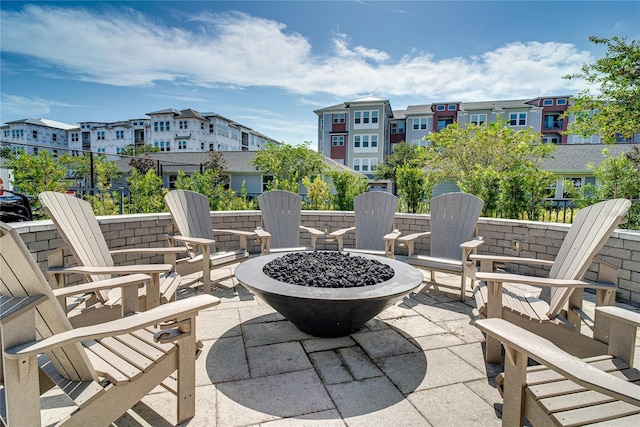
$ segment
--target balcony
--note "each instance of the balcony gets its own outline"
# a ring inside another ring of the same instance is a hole
[[[184,131],[180,131],[175,133],[175,138],[178,139],[190,139],[191,137],[191,133],[189,132]]]

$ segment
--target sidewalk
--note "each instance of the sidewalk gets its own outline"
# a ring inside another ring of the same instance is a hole
[[[459,277],[437,273],[437,284],[425,283],[416,292],[370,321],[359,331],[347,337],[328,339],[315,338],[302,332],[231,278],[223,280],[212,293],[222,299],[221,304],[198,315],[197,336],[205,344],[197,363],[197,400],[196,415],[187,426],[374,426],[497,426],[501,424],[500,413],[503,403],[492,381],[501,368],[496,365],[485,365],[483,354],[483,335],[472,325],[477,313],[470,290],[464,303],[459,301]],[[115,423],[119,426],[168,426],[175,424],[175,396],[158,387]],[[43,426],[58,421],[69,408],[55,390],[47,395]],[[232,269],[218,269],[215,274],[229,275]],[[187,296],[194,291],[186,288],[180,296]],[[185,283],[194,280],[187,276]]]

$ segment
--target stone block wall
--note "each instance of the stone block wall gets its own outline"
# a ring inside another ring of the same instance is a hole
[[[478,224],[478,235],[484,237],[485,243],[480,249],[479,253],[553,260],[570,226],[563,224],[481,218]],[[130,247],[160,247],[168,245],[166,235],[176,232],[169,213],[99,217],[99,221],[108,244],[112,250]],[[600,258],[619,267],[619,297],[640,304],[640,232],[616,230],[599,254]],[[21,235],[42,269],[46,269],[46,258],[50,251],[60,248],[64,244],[51,221],[45,220],[12,224]],[[355,225],[354,213],[335,211],[302,211],[301,224],[322,230],[326,226],[332,231]],[[218,211],[212,213],[213,228],[251,231],[261,224],[260,211]],[[429,215],[397,213],[395,219],[395,227],[405,234],[429,230]],[[159,263],[163,262],[162,256],[128,255],[119,255],[113,258],[116,264]],[[548,272],[538,266],[507,264],[507,270],[532,275],[544,275]],[[220,234],[216,236],[218,250],[232,249],[239,243],[236,236]],[[425,238],[415,244],[415,252],[429,254],[429,239]],[[324,250],[337,249],[337,243],[320,238],[317,249]],[[345,235],[345,247],[355,247],[355,233]],[[260,252],[256,239],[249,239],[249,252],[256,254]],[[300,232],[300,245],[310,245],[310,237],[308,233]],[[585,277],[589,280],[595,280],[598,266],[594,264]],[[74,265],[73,256],[67,250],[65,260],[68,265]],[[396,255],[406,255],[406,249],[396,244]],[[81,281],[81,277],[70,277],[70,283]],[[514,246],[514,242],[519,242],[519,250]]]

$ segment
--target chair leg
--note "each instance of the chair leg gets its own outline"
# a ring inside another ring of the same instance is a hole
[[[194,327],[188,336],[182,339],[177,343],[178,347],[178,370],[177,411],[177,422],[180,424],[195,416],[195,366],[196,354],[195,327]],[[195,316],[191,318],[191,325],[195,325]]]

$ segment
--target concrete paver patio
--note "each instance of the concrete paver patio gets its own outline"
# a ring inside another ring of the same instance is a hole
[[[393,426],[500,426],[502,401],[493,382],[500,366],[484,364],[483,336],[473,325],[477,312],[469,290],[465,303],[459,301],[458,277],[438,273],[437,283],[424,282],[417,291],[371,320],[360,330],[346,337],[321,339],[305,334],[231,278],[222,280],[212,293],[222,299],[221,304],[198,315],[197,335],[204,345],[197,361],[196,416],[186,426]],[[158,387],[117,421],[117,426],[167,426],[176,424],[175,396]],[[47,394],[43,402],[43,426],[59,420],[70,409],[60,392],[54,389]],[[194,293],[193,277],[187,277],[180,297]],[[218,278],[227,276],[233,270],[219,269],[213,273]]]

